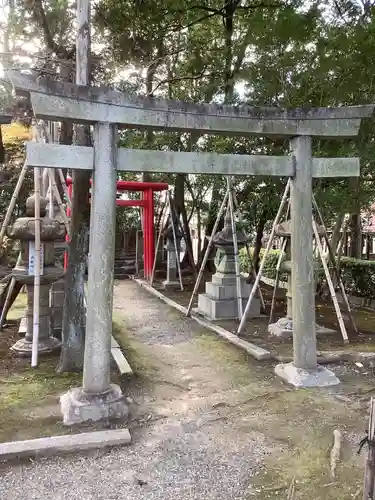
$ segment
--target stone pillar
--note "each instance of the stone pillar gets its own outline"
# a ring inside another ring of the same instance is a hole
[[[49,353],[61,347],[60,341],[52,336],[51,326],[50,291],[51,284],[58,280],[64,273],[63,268],[55,267],[54,246],[54,241],[64,236],[66,228],[57,220],[46,216],[47,199],[40,198],[41,213],[41,241],[44,250],[43,261],[43,271],[40,278],[40,300],[38,350],[39,354]],[[30,242],[35,241],[35,221],[34,217],[35,205],[35,196],[30,196],[26,203],[26,217],[20,218],[8,229],[9,238],[21,240],[21,259],[12,272],[14,278],[21,283],[27,285],[27,305],[25,337],[16,342],[10,349],[21,356],[31,356],[32,349],[33,329],[34,276],[29,274],[29,260]]]
[[[314,272],[312,213],[312,164],[311,137],[304,136],[291,139],[291,150],[295,160],[296,172],[291,181],[291,248],[292,270],[292,301],[294,362],[287,364],[280,364],[275,367],[275,372],[286,381],[297,387],[325,386],[338,384],[339,380],[332,372],[323,367],[319,367],[317,363],[316,340]]]
[[[180,287],[180,284],[178,280],[177,271],[177,259],[176,252],[173,241],[172,242],[168,237],[166,246],[167,254],[167,276],[166,280],[162,283],[163,289]]]
[[[94,169],[93,189],[95,194],[91,208],[91,224],[89,253],[87,309],[85,351],[82,388],[73,389],[61,397],[61,404],[64,422],[67,425],[88,421],[97,421],[102,419],[126,417],[128,412],[120,387],[110,383],[110,357],[112,326],[113,284],[114,255],[115,251],[116,185],[116,126],[106,123],[98,123],[95,128],[94,155]]]

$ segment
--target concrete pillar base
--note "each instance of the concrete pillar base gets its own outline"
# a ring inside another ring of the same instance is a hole
[[[286,317],[284,317],[279,319],[276,323],[273,323],[268,326],[268,330],[269,334],[275,336],[286,339],[289,339],[293,337],[293,319]],[[316,324],[316,335],[319,336],[333,334],[337,331]]]
[[[287,364],[278,364],[275,368],[275,373],[285,381],[297,388],[322,387],[337,385],[340,381],[333,372],[324,367],[318,365],[315,370],[309,370],[298,368],[292,362]]]
[[[48,354],[57,351],[61,348],[61,342],[57,339],[53,337],[39,339],[38,346],[38,355]],[[15,353],[20,356],[25,357],[31,357],[32,353],[32,340],[27,340],[26,338],[22,338],[15,343],[10,349]]]
[[[63,418],[63,423],[68,426],[85,422],[93,422],[110,419],[126,419],[128,415],[128,408],[126,404],[120,387],[112,383],[109,390],[103,394],[93,395],[89,395],[83,392],[82,388],[75,388],[71,389],[66,393],[61,396],[60,401]]]
[[[162,282],[162,288],[165,289],[180,289],[181,287],[179,281],[172,281],[166,280]]]

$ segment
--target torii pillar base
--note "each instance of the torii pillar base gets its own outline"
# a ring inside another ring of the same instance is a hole
[[[102,394],[87,394],[80,388],[73,388],[60,397],[60,402],[64,425],[69,426],[86,422],[95,422],[103,420],[112,420],[116,419],[126,420],[128,416],[128,408],[126,404],[120,387],[112,383],[110,389],[106,392]]]
[[[324,367],[318,365],[316,369],[311,370],[299,368],[294,365],[294,363],[289,363],[287,364],[278,364],[275,368],[275,373],[286,382],[298,388],[324,387],[338,385],[340,381],[333,372]]]

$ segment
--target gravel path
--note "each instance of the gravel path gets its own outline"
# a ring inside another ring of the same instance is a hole
[[[234,406],[231,398],[242,394],[243,382],[237,387],[238,375],[247,372],[246,360],[238,357],[230,346],[226,346],[228,359],[215,357],[212,353],[199,350],[199,340],[203,335],[208,343],[211,338],[190,319],[180,317],[167,306],[149,295],[132,282],[123,282],[115,287],[114,309],[122,312],[137,341],[163,362],[159,376],[163,379],[161,392],[158,383],[148,396],[135,397],[134,405],[149,406],[152,416],[147,423],[132,430],[133,442],[131,446],[106,452],[102,451],[88,455],[40,460],[27,465],[17,465],[0,472],[0,499],[25,500],[160,500],[248,500],[257,496],[252,489],[252,478],[261,470],[263,457],[274,449],[261,434],[254,431],[249,423],[249,415],[228,409]],[[227,367],[232,355],[237,364],[231,369]],[[212,338],[213,350],[219,342]]]

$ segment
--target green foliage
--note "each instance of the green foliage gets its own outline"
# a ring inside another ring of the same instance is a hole
[[[271,250],[268,254],[266,258],[263,270],[263,275],[268,278],[275,279],[276,275],[276,269],[278,260],[280,255],[279,250]],[[241,271],[247,273],[249,270],[249,262],[248,255],[246,249],[242,248],[240,251],[240,263]],[[281,281],[282,280],[286,280],[286,274],[280,273],[279,277]],[[262,249],[260,253],[260,258],[262,261],[264,254],[264,249]],[[250,248],[250,256],[252,259],[254,249]]]
[[[340,261],[340,270],[342,279],[347,293],[361,297],[375,299],[375,261],[364,260],[342,257]],[[279,250],[271,250],[266,258],[263,273],[264,276],[271,279],[275,279],[277,263],[279,258]],[[245,249],[241,249],[240,254],[240,261],[241,271],[247,273],[249,269],[248,255]],[[286,281],[287,277],[286,273],[280,273],[279,278],[282,281]],[[323,275],[323,271],[319,270],[316,274]],[[264,252],[263,248],[260,255],[263,259]],[[252,257],[253,250],[249,249]]]
[[[341,273],[345,286],[346,291],[351,294],[372,299],[375,299],[375,261],[362,260],[345,257],[341,259]]]

